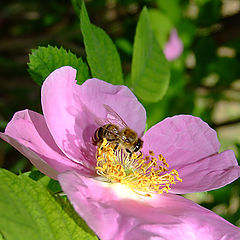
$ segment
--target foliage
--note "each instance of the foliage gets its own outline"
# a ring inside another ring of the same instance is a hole
[[[17,176],[6,170],[0,168],[0,181],[5,184],[0,185],[1,196],[0,197],[0,213],[1,217],[0,222],[1,235],[6,239],[12,240],[31,239],[62,239],[66,240],[79,239],[97,239],[92,232],[87,226],[84,221],[79,218],[73,209],[69,204],[68,201],[62,199],[57,196],[53,196],[41,183],[33,181],[29,177],[22,175]]]
[[[29,72],[34,81],[36,81],[41,86],[43,82],[50,73],[54,71],[54,70],[63,66],[71,66],[77,70],[77,79],[78,83],[82,83],[87,79],[89,78],[88,68],[86,64],[80,59],[82,58],[77,58],[75,54],[74,54],[69,51],[67,51],[61,47],[60,49],[56,47],[49,46],[45,47],[38,47],[38,49],[32,51],[32,55],[31,53],[29,57],[30,62],[28,64],[29,68]]]
[[[133,53],[132,68],[132,73],[131,77],[132,82],[131,87],[134,93],[140,98],[147,101],[154,102],[160,100],[164,95],[168,87],[170,75],[169,68],[168,64],[153,33],[150,23],[148,12],[146,8],[144,8],[140,16],[137,27],[134,43]]]
[[[147,9],[145,8],[140,16],[136,32],[133,50],[132,71],[132,78],[129,86],[138,97],[149,102],[154,102],[160,100],[166,92],[169,81],[169,66],[156,39],[151,27]],[[80,10],[80,24],[87,56],[87,60],[90,68],[92,77],[104,80],[113,84],[123,84],[123,79],[120,58],[116,48],[109,36],[101,29],[90,23],[84,2],[83,1]],[[49,46],[47,48],[43,47],[40,47],[32,52],[29,59],[29,72],[34,80],[38,83],[41,84],[48,75],[54,70],[65,65],[70,65],[78,70],[78,74],[77,79],[80,84],[85,80],[89,78],[86,64],[80,59],[70,52],[68,52],[61,47],[60,49]]]
[[[82,3],[80,18],[80,24],[83,36],[86,49],[87,57],[88,62],[91,69],[92,77],[96,77],[96,78],[104,80],[113,84],[123,84],[122,73],[121,67],[120,58],[115,46],[112,41],[106,33],[101,29],[90,23],[85,6],[83,1]]]

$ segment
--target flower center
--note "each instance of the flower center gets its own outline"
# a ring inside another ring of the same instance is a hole
[[[157,193],[162,194],[163,192],[167,192],[171,189],[170,186],[172,184],[176,184],[177,181],[182,182],[182,179],[180,178],[178,173],[175,169],[169,170],[169,166],[164,158],[161,154],[156,157],[152,151],[149,151],[149,155],[143,157],[143,153],[136,153],[130,154],[121,148],[117,147],[110,143],[104,138],[102,144],[98,147],[96,155],[97,163],[96,170],[97,174],[101,176],[106,178],[108,182],[115,183],[120,183],[128,187],[133,191],[141,195],[142,192],[147,194],[142,195],[151,197],[150,193]]]

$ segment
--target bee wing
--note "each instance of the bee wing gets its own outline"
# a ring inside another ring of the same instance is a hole
[[[103,104],[104,107],[107,113],[107,114],[106,118],[95,118],[95,122],[100,126],[103,126],[107,124],[113,124],[119,126],[121,128],[128,128],[127,124],[124,121],[111,107],[105,104]]]
[[[107,118],[106,120],[110,123],[114,124],[120,127],[121,128],[128,128],[128,126],[120,116],[109,106],[105,104],[103,104],[103,105],[107,112]]]
[[[103,126],[107,124],[111,124],[111,123],[108,119],[104,118],[97,118],[96,116],[95,121],[98,125],[102,127]]]

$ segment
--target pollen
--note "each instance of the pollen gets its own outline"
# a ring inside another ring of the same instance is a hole
[[[179,175],[176,169],[169,170],[169,166],[165,159],[161,154],[156,157],[153,151],[149,151],[149,155],[144,156],[141,152],[131,154],[127,153],[123,148],[117,147],[103,139],[102,144],[98,146],[96,156],[97,161],[96,172],[100,176],[105,178],[107,182],[114,183],[118,183],[122,184],[126,186],[136,193],[141,195],[150,197],[154,193],[162,194],[164,192],[168,193],[170,189],[172,184],[176,184],[176,182],[183,182]]]

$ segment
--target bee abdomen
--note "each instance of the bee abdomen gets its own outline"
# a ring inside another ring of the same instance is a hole
[[[92,143],[93,145],[97,145],[99,142],[103,140],[104,129],[101,127],[99,127],[95,132],[92,138]]]

